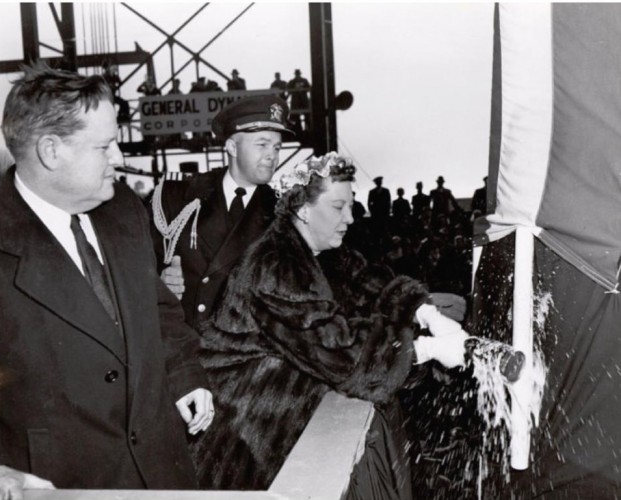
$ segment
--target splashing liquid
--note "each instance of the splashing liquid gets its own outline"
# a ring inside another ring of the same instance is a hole
[[[477,337],[466,339],[466,344],[473,366],[473,376],[478,380],[477,399],[477,411],[485,422],[481,448],[477,451],[474,463],[470,463],[468,469],[477,471],[477,485],[478,499],[482,498],[482,483],[490,473],[490,465],[499,466],[504,480],[508,485],[510,477],[511,397],[511,383],[519,378],[519,370],[515,366],[524,362],[523,354],[515,351],[506,344]],[[530,407],[530,428],[539,426],[539,416],[545,384],[546,370],[540,350],[536,346],[533,353],[533,364],[531,368],[532,386],[532,395]]]

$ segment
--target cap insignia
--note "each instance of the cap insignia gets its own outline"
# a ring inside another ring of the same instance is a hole
[[[271,105],[269,109],[270,113],[270,119],[279,123],[283,123],[283,115],[284,111],[283,108],[280,104],[275,103]]]

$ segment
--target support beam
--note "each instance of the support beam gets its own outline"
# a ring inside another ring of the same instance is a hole
[[[74,11],[73,3],[63,2],[61,5],[61,23],[59,30],[63,45],[64,56],[61,65],[62,69],[73,71],[77,71],[78,66],[77,59],[77,51],[75,26]]]
[[[77,65],[78,68],[87,67],[100,67],[105,60],[112,61],[116,64],[120,65],[127,64],[136,64],[147,63],[150,57],[148,52],[139,49],[132,52],[125,52],[101,54],[81,55],[76,57]],[[5,73],[9,73],[20,72],[20,66],[24,64],[24,60],[12,60],[0,61],[0,74]],[[51,57],[40,59],[52,67],[61,67],[63,61],[63,57]]]
[[[331,3],[314,3],[309,3],[310,33],[310,40],[312,75],[311,97],[312,119],[313,148],[316,155],[322,155],[328,152],[337,150],[336,109],[335,102],[335,78],[333,48]]]
[[[37,7],[36,3],[20,3],[20,9],[22,32],[22,37],[24,56],[23,60],[19,61],[22,65],[24,62],[28,63],[40,59],[37,15]]]

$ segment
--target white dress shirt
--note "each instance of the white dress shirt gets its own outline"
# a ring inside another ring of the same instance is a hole
[[[235,181],[230,174],[230,170],[228,168],[223,178],[223,190],[225,197],[226,202],[227,210],[230,209],[232,202],[236,195],[235,190],[239,187]],[[243,204],[245,209],[255,190],[257,186],[253,184],[253,186],[244,187],[246,194],[242,198]]]
[[[70,226],[71,218],[70,214],[44,200],[37,195],[26,186],[16,172],[15,177],[15,187],[24,200],[58,241],[84,276],[84,272],[74,236]],[[82,228],[88,241],[94,248],[102,265],[103,259],[102,255],[95,232],[88,215],[82,214],[78,214]]]

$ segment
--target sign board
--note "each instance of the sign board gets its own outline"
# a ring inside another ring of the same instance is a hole
[[[237,100],[250,96],[280,94],[280,89],[266,89],[262,90],[249,90],[202,92],[157,96],[146,96],[139,99],[139,106],[142,135],[160,135],[180,133],[185,131],[200,132],[210,132],[212,120],[223,108]]]

